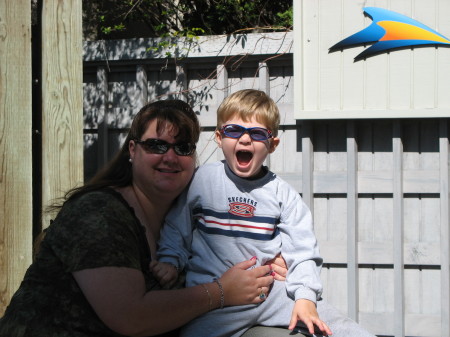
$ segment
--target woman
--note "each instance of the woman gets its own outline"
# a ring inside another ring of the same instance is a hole
[[[35,260],[28,270],[20,287],[13,297],[0,323],[0,336],[14,337],[19,336],[140,336],[159,335],[174,329],[208,311],[226,305],[240,305],[261,302],[260,291],[267,293],[274,277],[269,275],[271,268],[266,266],[250,269],[255,264],[253,260],[243,262],[230,269],[214,282],[177,290],[161,290],[149,270],[149,265],[155,254],[160,227],[167,212],[176,198],[191,180],[195,166],[195,145],[199,138],[200,128],[196,115],[187,103],[177,100],[164,100],[145,105],[136,116],[122,148],[109,165],[85,185],[68,192],[63,205],[53,207],[60,211],[46,232]]]

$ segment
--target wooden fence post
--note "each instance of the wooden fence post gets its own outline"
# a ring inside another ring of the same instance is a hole
[[[32,105],[31,38],[31,2],[27,0],[18,0],[14,1],[0,1],[0,141],[0,151],[1,155],[0,166],[0,302],[0,318],[4,311],[31,261],[32,255]]]
[[[44,0],[42,14],[42,152],[42,200],[44,207],[63,194],[72,187],[83,184],[83,138],[82,131],[83,127],[82,54],[82,1],[52,1]],[[43,227],[47,227],[50,219],[49,215],[43,217]]]

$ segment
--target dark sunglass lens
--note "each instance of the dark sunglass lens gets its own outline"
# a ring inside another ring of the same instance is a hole
[[[251,137],[255,140],[267,140],[269,137],[267,130],[260,128],[255,128],[250,131]]]
[[[226,135],[233,138],[237,138],[241,137],[245,130],[244,128],[238,125],[229,125],[225,127],[224,130],[225,135]]]
[[[169,148],[167,142],[159,140],[153,139],[148,139],[145,141],[141,143],[143,144],[145,149],[149,152],[157,154],[163,154],[167,152]]]
[[[148,139],[143,141],[136,140],[136,142],[142,146],[146,152],[156,154],[165,154],[171,148],[173,148],[176,154],[180,156],[187,156],[192,155],[196,148],[195,144],[187,143],[171,144],[163,140],[157,139]]]
[[[174,146],[174,151],[175,149],[176,154],[183,156],[187,156],[192,154],[195,148],[195,146],[189,143],[182,143]]]
[[[160,143],[161,144],[158,144],[154,147],[157,149],[157,153],[163,154],[167,152],[169,148],[169,145],[168,144],[164,144]]]

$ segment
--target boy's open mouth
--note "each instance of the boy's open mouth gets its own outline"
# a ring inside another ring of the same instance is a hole
[[[253,155],[253,153],[248,151],[237,151],[236,156],[237,160],[240,165],[245,165],[249,164],[252,159]]]

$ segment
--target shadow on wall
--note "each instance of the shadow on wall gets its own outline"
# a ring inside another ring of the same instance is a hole
[[[401,138],[404,152],[424,153],[424,152],[439,153],[439,119],[427,119],[413,120],[409,119],[400,121],[402,132]],[[358,152],[392,152],[393,124],[396,120],[376,119],[369,120],[355,120],[355,127],[357,131],[356,139],[358,147]],[[313,122],[313,143],[315,152],[346,152],[347,124],[346,120],[322,120]]]

